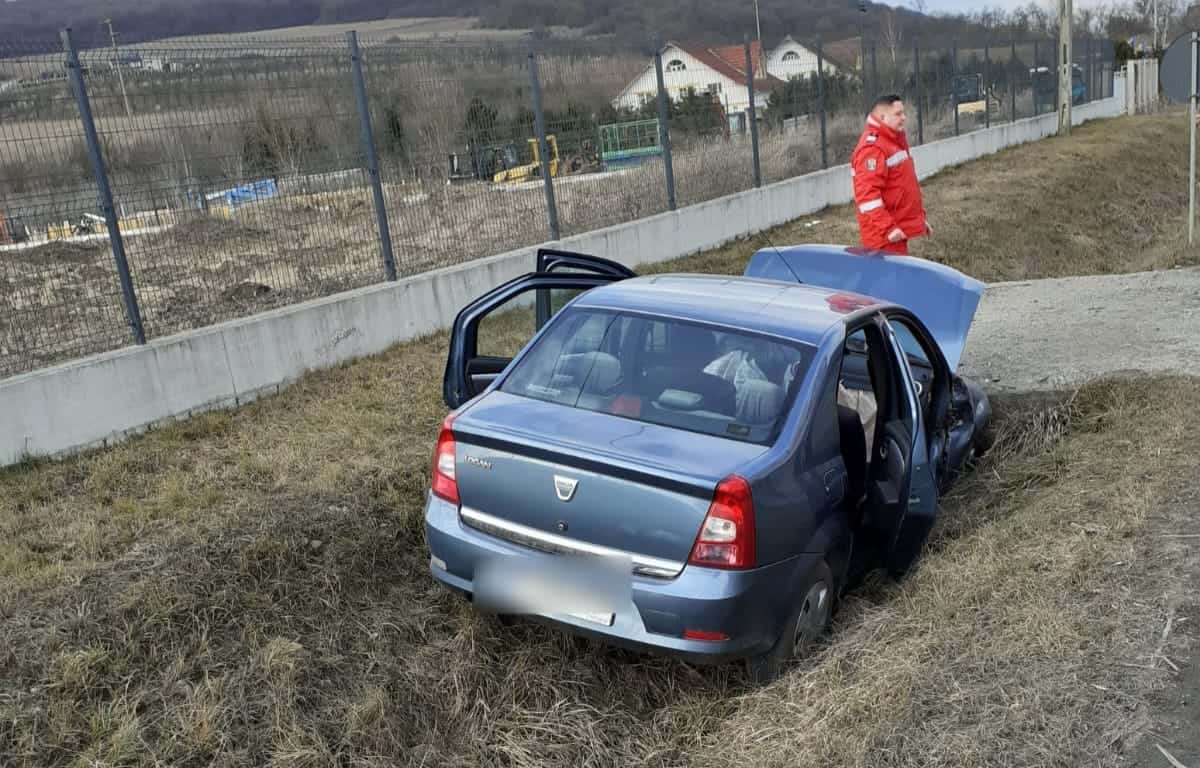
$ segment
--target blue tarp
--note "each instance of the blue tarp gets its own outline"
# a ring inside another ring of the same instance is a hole
[[[235,207],[248,203],[272,198],[278,194],[278,190],[274,180],[268,179],[254,182],[218,192],[205,195],[208,201],[222,200],[231,207]]]

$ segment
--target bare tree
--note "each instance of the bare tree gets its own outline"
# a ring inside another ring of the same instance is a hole
[[[1133,0],[1133,8],[1136,13],[1151,29],[1154,39],[1155,48],[1166,48],[1168,33],[1180,18],[1183,10],[1181,0]]]
[[[910,0],[910,4],[914,11],[923,15],[927,15],[928,5],[928,0]]]
[[[1031,30],[1046,36],[1052,35],[1057,27],[1057,18],[1058,10],[1056,0],[1041,0],[1041,2],[1030,2],[1025,9],[1028,14]]]
[[[882,21],[881,34],[883,42],[889,53],[893,67],[897,62],[897,54],[902,41],[902,25],[893,9],[888,8],[882,15]]]

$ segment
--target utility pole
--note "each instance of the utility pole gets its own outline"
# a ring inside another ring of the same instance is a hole
[[[868,10],[866,0],[858,0],[859,20],[859,39],[860,79],[862,88],[864,104],[864,113],[869,112],[874,96],[868,92],[865,67],[866,63],[865,30],[865,18]]]
[[[1072,121],[1072,86],[1073,82],[1072,51],[1073,0],[1059,0],[1059,68],[1059,107],[1058,136],[1070,136]]]
[[[754,5],[756,22],[757,36],[760,54],[760,76],[765,78],[765,63],[762,59],[764,51],[763,52],[762,44],[761,25],[759,11],[759,4],[758,0],[754,0]]]
[[[113,63],[116,68],[122,92],[126,114],[128,119],[132,119],[132,114],[120,63],[120,57],[115,34],[111,18],[109,18],[104,21],[108,28],[109,34],[114,56]]]

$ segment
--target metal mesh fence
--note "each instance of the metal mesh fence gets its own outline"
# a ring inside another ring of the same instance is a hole
[[[214,43],[182,49],[142,47],[123,75],[94,78],[88,86],[100,141],[105,149],[116,208],[147,335],[157,336],[377,281],[383,276],[369,190],[364,174],[349,55],[344,44],[314,42],[303,45],[262,43],[249,46]],[[110,51],[87,51],[80,62],[98,72],[113,59]]]
[[[1056,45],[1050,39],[972,47],[912,40],[824,46],[816,40],[764,52],[745,43],[704,48],[669,44],[660,48],[664,100],[660,106],[655,52],[586,41],[539,43],[402,42],[350,37],[290,41],[194,40],[81,51],[76,71],[65,39],[0,48],[0,377],[138,341],[138,327],[148,339],[258,311],[629,221],[847,162],[861,130],[866,105],[877,93],[896,92],[908,102],[910,142],[932,141],[997,123],[1054,111],[1057,97]],[[1115,50],[1105,41],[1075,43],[1075,103],[1111,96]],[[748,69],[753,82],[755,122],[751,124]],[[89,107],[96,141],[90,142],[84,105]],[[121,254],[128,264],[128,291],[123,290]],[[109,213],[122,237],[109,238]]]
[[[126,344],[129,338],[115,267],[106,242],[96,233],[97,190],[91,171],[82,128],[58,41],[44,41],[0,48],[0,71],[6,79],[0,83],[0,282],[0,376]],[[51,242],[32,241],[25,233],[48,232],[57,238]]]

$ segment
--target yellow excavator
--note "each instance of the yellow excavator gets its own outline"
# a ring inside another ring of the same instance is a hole
[[[494,175],[493,182],[498,183],[517,183],[527,181],[540,176],[541,172],[541,159],[537,139],[531,137],[528,141],[533,159],[531,163],[501,170]],[[548,135],[546,139],[550,152],[549,163],[549,173],[551,177],[557,177],[559,166],[559,151],[555,135]]]

